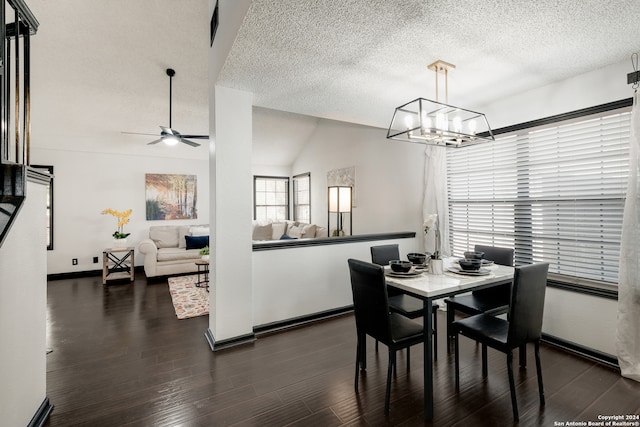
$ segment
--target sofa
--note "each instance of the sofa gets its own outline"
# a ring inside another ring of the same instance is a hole
[[[197,272],[198,268],[194,261],[201,259],[200,252],[201,248],[209,245],[209,225],[163,225],[149,227],[149,238],[142,240],[138,246],[138,251],[144,255],[144,270],[147,278]]]
[[[270,220],[262,221],[253,220],[253,224],[252,237],[253,241],[283,240],[294,239],[317,238],[324,238],[328,237],[328,232],[327,228],[314,224],[301,223],[297,221],[274,221]]]

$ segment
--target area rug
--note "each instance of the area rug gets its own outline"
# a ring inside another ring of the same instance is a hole
[[[169,288],[176,314],[179,319],[185,319],[209,314],[209,293],[205,288],[195,287],[198,280],[198,275],[190,275],[186,276],[172,277],[168,278]]]

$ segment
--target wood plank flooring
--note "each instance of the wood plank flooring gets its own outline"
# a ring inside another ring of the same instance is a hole
[[[461,384],[459,392],[454,389],[453,356],[447,355],[444,337],[445,317],[441,312],[438,360],[434,366],[435,390],[435,418],[430,424],[423,419],[423,379],[422,348],[418,345],[411,350],[411,369],[407,370],[403,351],[398,357],[398,369],[392,385],[390,415],[386,418],[383,413],[387,359],[385,346],[375,353],[373,341],[368,342],[367,371],[361,374],[360,393],[356,395],[353,388],[355,364],[355,326],[353,316],[347,315],[279,333],[264,334],[254,343],[211,353],[204,337],[209,317],[178,320],[174,312],[166,281],[148,282],[140,274],[134,283],[102,285],[99,276],[48,282],[48,344],[54,351],[47,356],[47,394],[55,408],[46,426],[306,426],[500,426],[513,424],[505,357],[489,349],[489,377],[483,380],[480,367],[480,347],[463,338],[461,349]],[[598,421],[598,415],[640,415],[640,383],[622,378],[617,371],[543,344],[541,352],[546,399],[546,406],[540,408],[532,347],[528,354],[529,367],[515,372],[521,426],[554,426],[571,421]]]

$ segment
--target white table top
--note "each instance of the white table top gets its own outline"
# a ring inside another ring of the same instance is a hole
[[[403,278],[395,277],[387,275],[386,280],[393,286],[417,295],[428,298],[436,298],[464,292],[478,287],[483,285],[513,279],[514,268],[495,264],[483,267],[489,269],[491,273],[487,275],[479,276],[470,276],[454,273],[447,270],[447,268],[452,266],[459,258],[453,257],[444,259],[444,274],[440,275],[436,275],[428,273],[423,273],[417,276]]]

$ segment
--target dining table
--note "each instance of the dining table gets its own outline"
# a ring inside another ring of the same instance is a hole
[[[433,301],[458,294],[500,285],[513,281],[514,268],[485,262],[479,272],[463,272],[457,263],[460,257],[448,257],[443,259],[443,274],[431,274],[426,267],[423,271],[417,269],[408,274],[396,273],[385,267],[387,285],[396,288],[402,292],[423,300],[423,318],[425,331],[431,331],[433,327],[432,312]],[[433,344],[432,333],[424,333],[424,416],[426,420],[432,420],[434,415],[433,358],[432,350]]]

